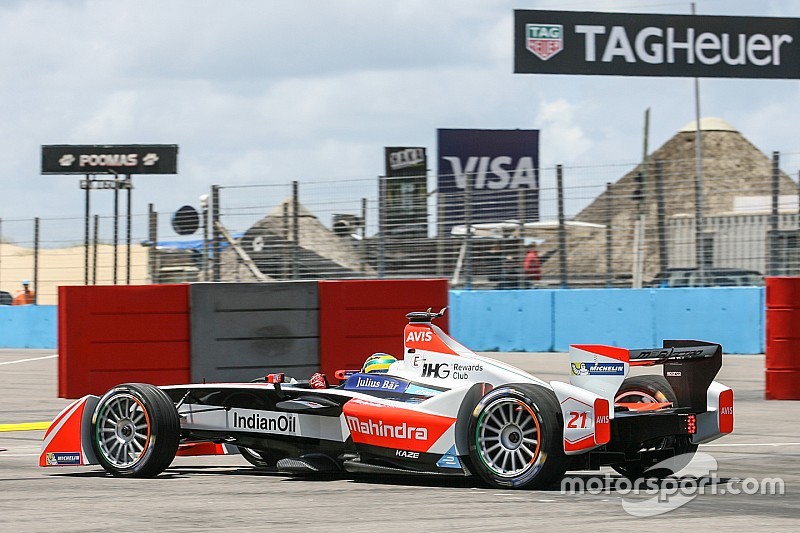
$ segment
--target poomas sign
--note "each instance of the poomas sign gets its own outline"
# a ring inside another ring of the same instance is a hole
[[[514,73],[531,73],[693,77],[780,78],[800,79],[800,18],[665,15],[528,10],[515,10]]]

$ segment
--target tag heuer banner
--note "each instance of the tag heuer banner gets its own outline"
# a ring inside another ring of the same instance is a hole
[[[178,145],[50,145],[42,147],[42,174],[117,174],[121,175],[132,174],[177,174]]]
[[[388,147],[384,148],[385,156],[384,204],[386,212],[384,220],[386,236],[401,238],[427,238],[427,158],[425,148]]]
[[[444,231],[449,233],[453,226],[464,224],[465,191],[468,181],[472,186],[472,223],[491,222],[523,218],[525,222],[537,221],[539,215],[538,148],[539,130],[480,130],[438,129],[438,196]]]
[[[514,73],[531,73],[648,76],[765,78],[800,78],[800,18],[790,18],[671,15],[525,10],[515,10]]]

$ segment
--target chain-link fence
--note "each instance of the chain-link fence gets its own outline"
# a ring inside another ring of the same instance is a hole
[[[470,222],[468,214],[498,207],[488,202],[473,202],[455,225],[441,219],[442,203],[469,202],[468,194],[450,198],[435,192],[433,183],[429,183],[424,235],[407,236],[414,220],[387,222],[385,213],[401,211],[382,195],[378,180],[298,183],[294,188],[220,187],[220,219],[239,240],[243,253],[223,251],[220,275],[223,279],[254,280],[252,268],[243,257],[249,257],[262,273],[273,279],[436,276],[449,278],[454,287],[483,288],[692,286],[732,286],[762,284],[764,275],[800,275],[798,248],[797,183],[788,176],[797,174],[798,154],[787,154],[782,165],[795,171],[781,171],[778,158],[754,161],[743,158],[703,159],[703,176],[696,181],[695,160],[651,160],[646,164],[541,169],[538,220],[525,220],[523,205],[507,207],[495,222]],[[269,202],[276,193],[286,197]],[[694,224],[699,211],[701,224]]]
[[[545,168],[536,171],[539,183],[536,216],[530,217],[530,195],[521,190],[517,202],[494,203],[483,194],[478,202],[471,197],[468,186],[484,176],[467,175],[465,190],[446,195],[436,191],[436,178],[429,173],[421,177],[426,186],[422,194],[398,195],[388,177],[292,182],[278,185],[214,186],[208,203],[200,208],[200,229],[188,238],[162,229],[171,213],[133,214],[130,242],[126,217],[93,217],[86,226],[83,216],[0,221],[0,301],[22,290],[22,280],[29,279],[40,303],[56,303],[57,285],[313,279],[447,277],[456,288],[619,287],[758,285],[765,275],[800,275],[800,225],[797,181],[800,152],[766,157],[739,136],[734,143],[708,134],[703,143],[710,155],[718,142],[728,156],[704,156],[699,178],[694,157],[679,158],[664,146],[645,163]],[[459,205],[459,215],[454,218],[445,207]],[[492,223],[477,215],[492,211]]]

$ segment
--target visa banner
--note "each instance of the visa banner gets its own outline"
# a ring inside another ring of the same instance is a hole
[[[464,224],[468,185],[471,192],[471,223],[496,222],[513,219],[529,222],[539,221],[539,130],[530,130],[437,129],[438,161],[437,177],[438,181],[440,224],[447,235],[454,225]]]

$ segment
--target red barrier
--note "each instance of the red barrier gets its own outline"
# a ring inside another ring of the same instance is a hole
[[[796,400],[800,399],[800,277],[767,277],[766,283],[766,378],[765,395],[767,399],[775,399]]]
[[[154,285],[150,286],[59,286],[58,324],[59,370],[59,396],[65,398],[77,398],[87,394],[101,394],[114,385],[124,382],[143,382],[159,385],[189,382],[190,377],[189,310],[188,285]]]
[[[426,279],[422,280],[363,280],[319,281],[320,323],[320,367],[331,379],[337,369],[360,369],[365,359],[374,352],[386,352],[400,359],[403,355],[403,331],[407,320],[404,315],[412,311],[423,311],[430,307],[437,311],[448,304],[448,282],[444,279]],[[435,323],[447,332],[448,320],[447,314]]]

